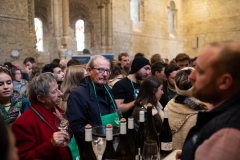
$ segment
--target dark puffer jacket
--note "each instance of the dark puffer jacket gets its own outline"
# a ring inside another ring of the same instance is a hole
[[[184,144],[182,153],[181,160],[192,160],[195,158],[195,154],[196,150],[204,141],[208,139],[217,132],[222,129],[227,128],[234,128],[240,130],[240,100],[239,102],[240,97],[240,93],[238,93],[211,111],[209,112],[200,112],[199,111],[196,125],[190,131],[186,139]]]
[[[95,126],[102,125],[101,119],[100,116],[100,111],[102,116],[108,114],[112,113],[116,110],[115,109],[109,96],[107,92],[104,88],[102,89],[96,86],[96,90],[98,99],[98,104],[96,97],[94,93],[94,89],[91,81],[89,77],[85,77],[78,87],[73,90],[70,94],[67,103],[67,116],[70,123],[70,128],[74,135],[79,148],[80,154],[83,152],[84,146],[85,126],[86,124],[90,124],[94,127]],[[110,93],[111,93],[111,89],[106,85],[106,86]],[[98,106],[99,103],[99,108]]]

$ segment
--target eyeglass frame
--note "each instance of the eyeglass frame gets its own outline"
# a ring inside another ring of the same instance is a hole
[[[93,69],[97,70],[98,73],[103,74],[105,73],[103,72],[106,72],[108,76],[109,75],[111,74],[111,70],[109,69],[105,70],[107,69],[101,68],[96,68],[92,67],[94,68],[90,68]]]

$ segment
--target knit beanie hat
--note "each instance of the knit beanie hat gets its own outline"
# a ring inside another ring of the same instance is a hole
[[[130,74],[136,73],[138,71],[143,67],[146,65],[150,65],[149,60],[144,57],[139,57],[135,58],[132,62],[131,69],[129,73]]]

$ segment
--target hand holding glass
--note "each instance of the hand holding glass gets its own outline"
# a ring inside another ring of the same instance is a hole
[[[60,115],[56,115],[55,120],[55,124],[58,129],[63,132],[67,132],[69,123],[67,119],[67,118],[66,114],[61,113]],[[61,146],[62,147],[67,146],[69,144],[70,140],[70,139],[71,138],[67,137]]]
[[[143,151],[142,156],[144,160],[160,160],[159,152],[157,142],[152,140],[146,140],[144,143]]]

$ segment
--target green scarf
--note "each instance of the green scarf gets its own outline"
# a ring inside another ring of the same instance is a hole
[[[0,103],[0,115],[2,116],[6,123],[10,124],[10,125],[18,118],[22,108],[22,96],[19,91],[14,90],[12,96],[11,94],[10,101],[11,105],[8,111],[6,111],[6,110]]]

